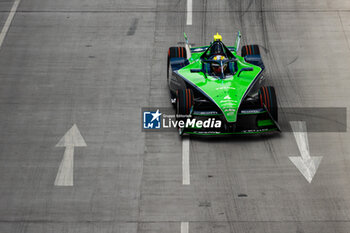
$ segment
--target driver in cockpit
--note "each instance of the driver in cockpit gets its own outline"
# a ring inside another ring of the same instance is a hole
[[[219,75],[223,73],[225,74],[225,72],[227,69],[227,63],[225,63],[222,65],[221,65],[217,63],[212,63],[211,65],[211,69],[212,71],[215,75]],[[221,60],[222,61],[226,59],[227,58],[223,55],[215,55],[211,58],[214,60],[219,61]]]
[[[222,42],[222,36],[217,33],[218,34],[214,35],[214,40],[211,45],[201,57],[201,61],[202,59],[205,63],[205,60],[209,61],[207,63],[210,67],[210,69],[205,69],[208,71],[205,71],[211,75],[218,76],[222,77],[228,74],[234,74],[234,63],[231,61],[235,59],[235,58],[233,54],[231,52]]]
[[[218,61],[223,61],[227,59],[227,58],[225,55],[224,49],[221,40],[222,42],[222,36],[217,33],[218,34],[214,35],[214,41],[211,47],[209,52],[210,56],[210,59]],[[222,73],[226,74],[225,73],[227,69],[227,63],[221,65],[217,63],[212,63],[211,66],[211,70],[214,74],[215,75],[221,75]]]

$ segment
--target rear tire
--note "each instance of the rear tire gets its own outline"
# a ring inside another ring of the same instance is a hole
[[[248,55],[260,55],[260,53],[259,46],[257,45],[246,45],[242,47],[241,52],[241,56],[244,57]]]
[[[181,90],[177,90],[176,95],[176,113],[180,115],[189,115],[193,106],[194,98],[193,93],[191,89],[185,89]]]
[[[259,98],[261,106],[262,108],[265,104],[266,109],[269,111],[273,118],[277,123],[278,119],[278,110],[277,99],[274,87],[272,86],[262,86],[259,90],[258,95],[259,93]]]

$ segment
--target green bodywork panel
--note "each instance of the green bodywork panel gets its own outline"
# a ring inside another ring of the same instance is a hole
[[[246,92],[256,78],[262,70],[260,67],[245,62],[243,57],[238,56],[236,53],[232,52],[237,59],[238,72],[234,75],[228,75],[225,79],[221,79],[218,77],[206,75],[202,72],[198,73],[191,73],[190,69],[202,69],[202,64],[199,57],[205,52],[201,52],[199,53],[193,53],[189,60],[190,64],[183,68],[177,71],[187,81],[204,93],[221,109],[227,121],[231,123],[237,121],[238,109],[243,98]],[[239,77],[238,76],[240,70],[245,67],[253,67],[253,71],[245,71],[241,73]]]
[[[274,123],[271,119],[267,119],[265,120],[259,120],[257,123],[258,127],[269,126],[273,126],[274,124]]]

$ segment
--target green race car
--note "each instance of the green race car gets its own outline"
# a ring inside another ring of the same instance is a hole
[[[168,53],[168,72],[167,77],[172,102],[176,108],[176,114],[180,135],[188,134],[197,135],[221,135],[262,133],[281,130],[278,124],[278,106],[274,86],[264,86],[264,72],[265,68],[257,45],[247,45],[242,47],[241,56],[237,54],[241,36],[239,32],[234,46],[226,47],[222,41],[222,37],[218,34],[214,35],[214,41],[208,46],[191,48],[185,33],[186,47],[170,47]]]

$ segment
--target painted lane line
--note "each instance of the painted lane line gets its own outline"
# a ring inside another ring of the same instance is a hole
[[[56,147],[64,147],[66,148],[61,162],[56,177],[54,184],[56,186],[73,186],[73,181],[74,159],[74,147],[85,147],[87,146],[77,126],[74,124],[66,133],[60,140],[56,145]]]
[[[183,138],[182,141],[182,175],[183,179],[182,181],[183,185],[190,185],[190,164],[189,160],[190,146],[190,139],[188,138]]]
[[[5,37],[6,37],[7,33],[15,15],[19,4],[20,2],[20,0],[15,0],[10,11],[6,21],[0,33],[0,49],[2,45]]]
[[[306,128],[306,122],[304,121],[291,121],[290,124],[292,128],[294,136],[298,146],[301,156],[302,157],[289,157],[289,158],[292,162],[299,170],[309,183],[311,183],[315,174],[316,174],[318,168],[322,159],[322,156],[310,156],[309,144],[308,139]]]
[[[181,222],[181,233],[188,233],[189,231],[189,222]]]
[[[187,0],[187,20],[186,24],[188,25],[192,25],[192,0]]]

